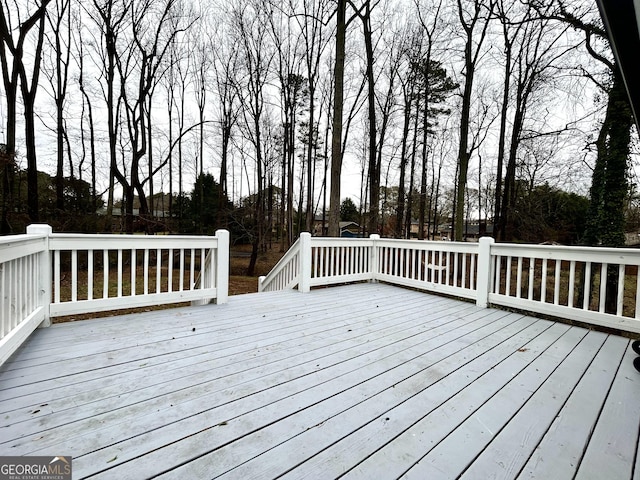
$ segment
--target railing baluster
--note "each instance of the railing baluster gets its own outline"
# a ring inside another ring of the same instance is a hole
[[[35,285],[34,281],[35,275],[33,259],[33,255],[26,256],[27,264],[27,270],[25,273],[26,294],[27,293],[25,300],[25,306],[27,314],[34,310],[34,305],[33,300],[35,296],[30,294],[35,291]]]
[[[529,258],[529,263],[528,290],[528,299],[531,300],[533,299],[534,276],[535,264],[535,258]]]
[[[22,257],[17,260],[17,271],[18,273],[16,277],[17,292],[16,297],[16,325],[20,322],[23,317],[22,299],[23,295],[23,290],[22,280],[24,277],[24,266],[23,268],[24,257]]]
[[[41,256],[44,255],[44,251],[34,255],[34,268],[35,272],[34,279],[34,292],[37,292],[39,287],[38,284],[39,283],[38,279],[43,278],[44,274],[41,270]],[[42,305],[39,296],[34,295],[33,304],[34,309]],[[51,299],[50,297],[44,301],[50,303]],[[41,306],[47,305],[46,304]]]
[[[477,254],[472,254],[471,257],[470,278],[470,289],[472,290],[476,290],[476,278],[477,278],[475,273],[476,269],[477,258]]]
[[[398,276],[400,275],[399,270],[399,260],[400,250],[397,248],[393,247],[389,250],[391,250],[391,274],[394,276]]]
[[[17,321],[17,315],[16,315],[14,306],[15,302],[14,298],[16,294],[15,273],[15,268],[16,260],[11,260],[8,264],[8,274],[9,279],[8,284],[8,303],[9,331],[16,327]]]
[[[131,284],[130,288],[131,296],[136,296],[136,285],[137,265],[136,250],[131,248],[130,255],[130,268]]]
[[[522,284],[522,276],[523,262],[523,258],[524,257],[520,256],[518,257],[517,268],[516,293],[516,298],[521,298]]]
[[[510,255],[506,257],[505,286],[505,295],[507,296],[511,296],[511,289],[512,267],[512,258]]]
[[[88,270],[87,287],[87,300],[93,300],[93,293],[94,271],[94,251],[91,249],[87,251],[87,266]]]
[[[451,252],[446,251],[448,252],[443,252],[445,256],[445,259],[446,263],[444,273],[445,271],[445,277],[443,282],[442,283],[446,285],[450,285],[450,277],[451,253]]]
[[[200,283],[200,288],[202,289],[206,288],[205,281],[206,276],[205,271],[206,273],[206,259],[205,250],[204,247],[201,251],[200,271],[200,275],[203,280]]]
[[[350,268],[349,273],[352,274],[357,273],[355,265],[356,257],[356,247],[349,247],[349,252],[350,264],[349,262]]]
[[[123,260],[122,249],[117,249],[117,271],[118,275],[117,284],[117,296],[118,298],[122,297],[123,283]]]
[[[194,289],[195,281],[195,249],[191,247],[190,252],[190,273],[189,286],[189,290],[193,290]]]
[[[318,272],[319,266],[318,262],[319,256],[318,247],[313,247],[312,250],[312,278],[317,278],[319,277]]]
[[[61,299],[60,291],[61,287],[61,283],[60,260],[60,251],[56,250],[54,253],[54,287],[55,285],[54,299],[55,303],[60,303]]]
[[[502,257],[496,254],[495,259],[495,263],[496,265],[495,270],[494,291],[494,292],[498,294],[500,293],[501,277],[501,263]]]
[[[599,300],[599,312],[604,314],[606,304],[607,282],[607,275],[608,263],[601,263],[600,279]]]
[[[590,305],[591,287],[591,262],[585,262],[585,272],[584,287],[583,310],[589,310]]]
[[[160,249],[156,249],[156,293],[160,293],[161,291],[161,279],[162,259],[162,250]]]
[[[547,259],[542,258],[544,259],[541,259],[542,263],[542,268],[541,289],[540,300],[542,303],[546,303],[546,294],[547,286],[546,288],[547,278],[547,268],[548,270]]]
[[[618,285],[617,300],[617,304],[616,315],[620,317],[623,313],[623,307],[625,284],[625,266],[622,264],[620,264],[618,274]]]
[[[143,270],[143,287],[144,295],[148,295],[149,291],[149,249],[145,247],[144,251],[143,262],[144,265]]]
[[[103,298],[105,299],[109,297],[109,250],[105,249],[103,252]]]
[[[173,290],[173,248],[168,249],[168,271],[167,276],[168,288],[167,292],[172,292]]]
[[[415,256],[416,250],[412,248],[408,250],[409,256],[409,278],[415,280]]]
[[[575,260],[570,262],[569,282],[568,289],[569,289],[568,294],[568,307],[574,308],[575,281],[575,270],[576,264]]]
[[[454,259],[454,271],[453,282],[453,286],[459,286],[458,278],[459,268],[459,254],[457,253],[453,253]]]
[[[77,299],[77,289],[78,267],[77,254],[77,250],[72,250],[71,253],[71,301],[76,303]]]
[[[461,255],[462,255],[462,282],[461,286],[462,288],[466,288],[467,284],[467,273],[468,275],[467,268],[468,258],[466,253],[463,252]]]
[[[555,261],[555,265],[554,288],[554,305],[559,305],[560,291],[561,268],[561,261],[556,259]]]
[[[180,248],[180,268],[179,291],[184,291],[184,263],[185,259],[184,254],[184,248]]]

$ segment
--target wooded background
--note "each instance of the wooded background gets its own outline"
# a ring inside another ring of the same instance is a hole
[[[410,237],[412,221],[418,238],[432,238],[443,224],[451,224],[454,239],[464,240],[466,224],[490,225],[497,240],[624,246],[624,233],[639,226],[633,158],[637,158],[637,137],[626,95],[594,2],[582,0],[512,2],[505,0],[316,0],[205,2],[186,0],[1,0],[0,5],[0,58],[3,77],[1,151],[1,233],[21,233],[27,223],[47,221],[58,231],[212,232],[219,227],[230,228],[236,240],[254,244],[254,253],[271,241],[286,249],[301,231],[314,231],[317,217],[327,222],[329,235],[337,235],[342,203],[343,220],[357,220],[364,234]]]

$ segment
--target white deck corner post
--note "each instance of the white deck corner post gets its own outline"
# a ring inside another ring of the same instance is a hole
[[[312,271],[312,238],[310,232],[302,232],[300,235],[300,265],[299,292],[306,293],[310,292],[311,277]]]
[[[476,305],[482,308],[486,308],[488,304],[489,291],[491,283],[491,248],[494,243],[494,239],[490,237],[483,237],[479,239],[478,259],[477,266],[477,279],[476,286],[477,290]]]
[[[229,231],[221,228],[214,233],[218,240],[217,245],[217,260],[216,265],[217,269],[216,274],[216,288],[217,294],[215,304],[222,304],[227,303],[229,291],[229,275],[230,253],[230,238]]]
[[[43,235],[45,244],[43,249],[38,256],[38,266],[40,274],[37,279],[38,299],[38,304],[43,307],[44,313],[44,318],[39,327],[42,328],[51,326],[50,309],[52,294],[52,281],[51,256],[49,246],[49,239],[53,232],[52,227],[46,224],[33,224],[26,227],[26,233],[32,235]]]
[[[371,242],[371,246],[369,262],[371,276],[370,283],[377,283],[377,275],[379,267],[378,248],[377,242],[381,238],[379,234],[371,234],[369,238],[370,238]]]
[[[266,276],[259,276],[258,281],[258,292],[262,292],[264,288],[264,281],[266,280]]]

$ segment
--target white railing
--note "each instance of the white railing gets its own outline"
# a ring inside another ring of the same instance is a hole
[[[499,244],[491,244],[492,260],[492,279],[488,299],[493,304],[516,308],[593,324],[636,332],[640,332],[640,277],[638,273],[640,266],[640,249],[626,249]]]
[[[369,280],[373,279],[375,254],[374,249],[374,241],[380,238],[376,235],[369,239],[350,239],[319,237],[311,238],[310,246],[311,250],[310,280],[308,285],[315,286]]]
[[[40,324],[49,325],[46,296],[48,284],[41,280],[47,276],[47,253],[48,239],[46,235],[30,233],[26,235],[18,235],[4,238],[0,238],[0,366]]]
[[[383,281],[419,289],[455,295],[467,298],[476,298],[476,291],[478,260],[478,245],[469,243],[437,242],[380,239],[377,234],[365,239],[353,239],[313,237],[307,232],[300,234],[300,239],[266,277],[261,277],[259,281],[259,291],[268,291],[297,288],[305,293],[315,286],[364,281]]]
[[[39,326],[49,326],[51,317],[182,302],[207,303],[214,300],[218,303],[226,303],[228,295],[229,249],[229,233],[224,230],[217,231],[215,237],[179,236],[112,235],[53,234],[48,225],[33,225],[27,228],[27,234],[0,238],[0,365]]]
[[[380,281],[475,300],[478,306],[494,305],[640,333],[640,250],[530,245],[497,244],[490,238],[484,238],[477,243],[438,242],[384,239],[374,235],[367,239],[315,238],[304,232],[295,246],[269,275],[260,279],[259,290],[265,291],[296,288],[305,293],[315,286],[364,281]]]
[[[258,291],[261,292],[285,290],[297,287],[300,279],[300,247],[301,239],[306,240],[306,237],[300,237],[289,249],[285,254],[273,268],[267,276],[260,276],[258,283]]]
[[[476,299],[476,274],[478,259],[478,245],[470,243],[438,242],[422,242],[410,240],[396,240],[386,239],[376,241],[377,270],[374,279],[386,282],[429,291],[443,293],[472,299]]]
[[[191,301],[216,299],[218,295],[216,273],[217,255],[210,252],[217,252],[222,232],[217,232],[217,237],[117,235],[89,235],[53,234],[50,238],[50,248],[53,258],[53,299],[49,311],[52,317],[98,311]],[[195,283],[200,275],[205,280]],[[206,262],[215,262],[211,266]]]

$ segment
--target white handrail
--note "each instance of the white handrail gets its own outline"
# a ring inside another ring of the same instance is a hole
[[[497,244],[490,238],[482,238],[479,243],[381,239],[376,235],[363,239],[312,237],[306,232],[270,274],[260,280],[260,291],[298,287],[302,291],[308,291],[309,287],[363,281],[380,281],[475,300],[479,307],[501,306],[640,333],[640,250],[603,248]],[[277,280],[290,265],[293,272],[287,281]]]
[[[477,289],[478,244],[472,243],[383,239],[376,241],[378,268],[375,278],[382,281],[433,292],[448,294],[471,299],[477,299]]]
[[[216,274],[216,268],[207,268],[207,256],[219,248],[219,238],[199,236],[99,235],[53,234],[50,238],[50,248],[53,258],[53,298],[50,308],[51,317],[98,311],[191,301],[206,301],[218,297]],[[196,286],[195,278],[203,274],[208,278]]]
[[[491,268],[492,272],[488,295],[490,303],[617,329],[640,333],[640,249],[634,249],[502,244],[493,244],[491,248]]]
[[[48,258],[47,242],[48,238],[45,234],[31,232],[27,234],[0,238],[0,366],[10,356],[40,324],[48,325],[48,305],[43,294],[47,284],[41,280],[47,273],[43,267],[43,257]]]
[[[192,301],[206,303],[214,299],[218,303],[226,303],[228,296],[229,249],[229,233],[219,229],[215,237],[175,236],[53,234],[49,225],[32,225],[27,228],[27,234],[0,238],[0,365],[4,362],[38,326],[49,326],[51,317],[99,311]],[[197,277],[205,280],[196,284]]]
[[[264,292],[292,289],[298,286],[300,275],[300,239],[297,239],[289,249],[270,271],[268,275],[259,277],[258,282],[258,292]]]

